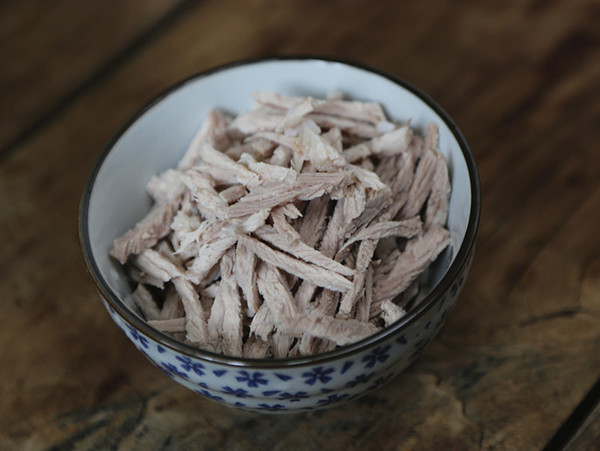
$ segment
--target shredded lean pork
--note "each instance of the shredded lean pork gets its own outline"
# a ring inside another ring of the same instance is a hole
[[[421,137],[409,124],[392,122],[378,103],[343,100],[340,96],[323,99],[289,97],[272,92],[255,93],[256,108],[235,118],[218,111],[210,112],[177,167],[151,178],[146,189],[156,203],[144,219],[114,241],[110,254],[126,267],[135,286],[130,305],[156,329],[205,350],[249,358],[283,358],[324,352],[365,338],[399,320],[425,296],[419,278],[450,242],[446,226],[450,189],[447,162],[440,151],[437,125],[430,124]]]

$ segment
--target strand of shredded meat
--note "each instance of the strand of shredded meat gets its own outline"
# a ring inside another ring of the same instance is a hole
[[[362,339],[398,322],[432,287],[422,286],[423,274],[451,242],[446,226],[451,188],[447,162],[440,149],[440,134],[436,124],[428,124],[423,135],[411,127],[410,117],[398,122],[389,119],[379,103],[344,99],[338,95],[326,99],[287,96],[270,92],[257,92],[255,108],[236,117],[210,110],[177,166],[151,178],[146,189],[155,203],[145,217],[114,241],[109,254],[125,267],[136,286],[127,304],[157,330],[207,351],[249,358],[288,358],[327,351]]]

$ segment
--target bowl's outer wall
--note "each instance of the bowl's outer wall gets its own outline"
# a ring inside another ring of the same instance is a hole
[[[479,216],[479,184],[474,160],[462,135],[445,112],[423,93],[402,80],[363,66],[328,60],[283,58],[268,59],[237,63],[206,72],[181,83],[159,96],[143,108],[120,129],[105,147],[91,175],[82,200],[80,215],[80,235],[84,258],[113,319],[144,354],[171,377],[199,393],[223,403],[252,410],[269,411],[318,408],[349,400],[385,382],[409,365],[437,333],[454,302],[470,266]],[[338,90],[354,99],[380,101],[394,120],[411,119],[411,124],[422,129],[432,120],[440,126],[440,146],[448,161],[453,187],[450,202],[449,226],[454,253],[447,273],[439,272],[435,278],[440,281],[425,300],[397,323],[362,341],[322,355],[282,361],[256,361],[232,358],[202,351],[181,343],[151,328],[128,307],[131,303],[131,288],[123,269],[108,258],[111,242],[142,217],[150,207],[150,200],[144,189],[150,177],[176,164],[211,106],[238,113],[251,108],[251,93],[256,90],[270,90],[292,95],[310,95],[321,97]]]
[[[205,361],[163,346],[130,325],[105,301],[104,305],[115,322],[138,349],[157,367],[173,379],[191,390],[219,403],[244,410],[265,413],[289,413],[326,408],[354,400],[386,384],[413,363],[440,331],[461,291],[472,261],[472,252],[457,279],[446,293],[441,296],[435,306],[403,330],[401,334],[393,335],[381,343],[373,344],[351,355],[324,363],[307,363],[302,366],[285,366],[269,368],[247,366],[241,367]]]

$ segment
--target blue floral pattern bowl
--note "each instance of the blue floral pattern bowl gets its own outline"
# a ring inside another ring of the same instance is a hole
[[[128,121],[106,146],[93,171],[82,199],[80,214],[80,236],[84,258],[110,316],[136,347],[156,366],[174,380],[200,395],[225,405],[249,411],[272,413],[307,411],[331,407],[354,399],[382,386],[408,367],[439,332],[460,293],[472,260],[480,206],[479,182],[473,157],[462,135],[447,114],[433,101],[417,89],[404,81],[371,68],[349,62],[304,58],[269,58],[235,63],[208,71],[177,85],[153,100]],[[122,269],[108,258],[108,253],[112,240],[140,218],[151,206],[143,188],[151,175],[175,165],[209,107],[218,107],[237,112],[247,109],[254,90],[269,90],[296,95],[325,96],[328,92],[341,91],[351,97],[379,101],[393,118],[412,118],[412,126],[421,127],[432,121],[438,123],[440,130],[440,147],[449,162],[452,186],[448,225],[451,235],[452,252],[435,268],[429,293],[418,305],[396,323],[361,341],[320,355],[282,360],[254,360],[218,355],[191,347],[153,329],[131,309],[131,287]]]

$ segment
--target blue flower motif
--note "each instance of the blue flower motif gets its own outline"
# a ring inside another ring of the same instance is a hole
[[[283,374],[275,373],[275,376],[279,378],[279,379],[283,381],[287,381],[293,379],[293,377],[288,375]]]
[[[157,351],[160,353],[162,353],[166,352],[166,349],[160,345],[157,345]]]
[[[394,373],[390,373],[386,375],[378,378],[373,382],[373,384],[367,389],[370,390],[374,390],[378,388],[386,383],[393,377]]]
[[[235,389],[228,386],[223,386],[225,387],[222,387],[223,392],[227,394],[232,395],[238,398],[244,398],[253,397],[253,396],[249,394],[247,390],[240,388]]]
[[[325,369],[322,367],[317,367],[312,369],[312,371],[302,373],[302,377],[306,378],[304,383],[308,385],[314,385],[318,381],[324,384],[328,382],[332,379],[329,375],[334,372],[334,368]]]
[[[348,360],[350,361],[346,361],[343,366],[341,372],[341,374],[343,374],[349,369],[353,366],[354,362],[355,361]]]
[[[222,397],[218,396],[213,394],[207,390],[194,390],[198,393],[210,399],[212,399],[216,401],[224,401]]]
[[[368,382],[375,374],[375,372],[371,372],[373,373],[367,373],[361,374],[355,377],[355,379],[348,382],[346,384],[347,387],[352,388],[359,384]]]
[[[148,342],[148,340],[135,329],[132,327],[128,325],[126,325],[129,332],[130,337],[135,341],[139,342],[143,347],[147,349],[149,347]]]
[[[149,353],[141,346],[135,345],[137,349],[145,355],[148,359],[152,360],[152,359]]]
[[[459,289],[462,285],[464,280],[464,277],[461,277],[457,282],[452,285],[451,290],[451,296],[454,297],[456,296]]]
[[[271,405],[264,403],[262,403],[258,405],[259,410],[276,411],[286,410],[285,406],[281,404],[277,404]]]
[[[396,339],[396,343],[404,345],[408,344],[407,343],[407,341],[404,335],[402,335]]]
[[[327,398],[318,400],[317,403],[321,405],[328,405],[330,404],[339,402],[345,399],[350,395],[348,394],[341,394],[333,393],[335,394],[330,394]]]
[[[263,373],[259,372],[250,373],[250,372],[243,370],[238,373],[241,376],[236,376],[236,380],[239,382],[243,382],[247,383],[248,387],[256,388],[260,385],[268,385],[268,380],[263,377]]]
[[[430,342],[432,340],[429,338],[424,338],[415,343],[414,346],[415,352],[420,352],[425,349]]]
[[[442,319],[445,319],[447,316],[449,312],[450,308],[448,307],[446,307],[442,312],[442,316],[441,314]]]
[[[308,392],[301,391],[294,393],[290,393],[286,392],[279,394],[279,399],[282,400],[286,400],[292,402],[296,402],[309,397],[307,393]]]
[[[269,391],[264,391],[261,393],[265,396],[270,397],[280,392],[280,390],[267,390]]]
[[[176,359],[181,362],[181,368],[185,371],[192,371],[201,377],[205,374],[203,370],[204,366],[198,362],[194,362],[190,357],[184,356],[176,356]]]
[[[172,376],[170,377],[177,376],[185,379],[189,379],[187,373],[180,371],[176,365],[169,363],[165,362],[161,362],[160,369],[164,371],[167,375]]]
[[[382,363],[386,361],[390,356],[387,352],[391,349],[391,345],[385,345],[387,346],[379,347],[375,348],[371,353],[363,357],[362,361],[367,363],[364,368],[371,368],[378,362]]]

